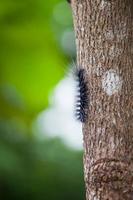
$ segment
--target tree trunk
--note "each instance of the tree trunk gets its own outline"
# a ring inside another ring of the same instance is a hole
[[[77,64],[86,70],[86,78],[88,82],[89,94],[89,99],[88,120],[83,124],[84,146],[84,172],[86,188],[86,200],[133,200],[133,54],[133,4],[132,0],[71,0],[71,4],[73,15],[77,49]]]

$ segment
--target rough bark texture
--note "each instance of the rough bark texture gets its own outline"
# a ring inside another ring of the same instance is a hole
[[[83,125],[84,143],[84,172],[86,188],[86,196],[87,200],[133,200],[133,0],[71,0],[71,4],[73,15],[77,49],[77,64],[86,70],[86,76],[90,93],[89,100],[90,98],[89,114],[87,122]]]

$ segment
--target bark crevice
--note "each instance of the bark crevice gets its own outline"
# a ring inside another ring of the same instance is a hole
[[[106,158],[108,159],[101,159],[99,160],[91,166],[89,171],[87,185],[88,183],[88,187],[89,187],[93,190],[97,190],[97,191],[105,188],[108,189],[117,191],[121,191],[123,194],[129,192],[133,192],[133,166],[130,164],[126,162],[121,161],[114,159],[110,159]]]

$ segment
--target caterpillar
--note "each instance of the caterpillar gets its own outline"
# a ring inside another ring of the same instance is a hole
[[[88,111],[89,99],[89,93],[87,85],[87,82],[85,78],[85,69],[76,69],[76,80],[78,84],[77,85],[76,105],[76,111],[75,116],[76,114],[76,119],[83,123],[85,123],[87,119],[88,115]]]

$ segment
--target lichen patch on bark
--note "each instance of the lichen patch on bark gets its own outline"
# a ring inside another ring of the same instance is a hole
[[[115,70],[109,69],[111,70],[106,71],[102,78],[102,87],[103,89],[109,96],[121,90],[122,84],[122,80],[121,78]]]

